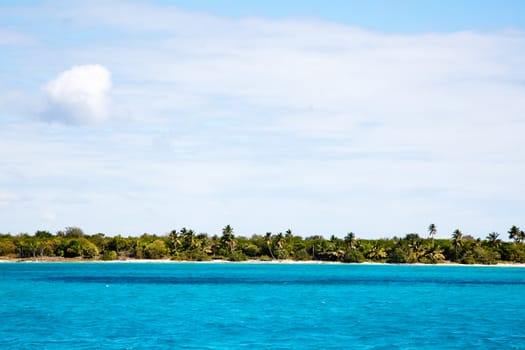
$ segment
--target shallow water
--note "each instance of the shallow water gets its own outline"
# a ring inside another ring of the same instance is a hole
[[[270,348],[275,349],[338,349],[342,348],[379,349],[430,349],[443,348],[525,349],[525,269],[508,267],[418,266],[377,265],[197,264],[33,263],[0,263],[0,348],[13,349],[47,348],[52,349],[170,349],[175,348],[198,349]]]

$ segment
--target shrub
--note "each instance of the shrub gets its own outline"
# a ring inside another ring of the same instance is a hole
[[[311,260],[312,258],[305,249],[300,249],[295,253],[294,258],[295,260],[299,260],[304,261]]]
[[[407,263],[408,261],[408,256],[407,252],[403,249],[399,247],[398,247],[393,250],[389,252],[387,260],[388,263],[399,263],[397,264],[403,263]]]
[[[92,258],[96,257],[99,253],[99,251],[96,245],[95,244],[88,241],[83,241],[81,242],[82,250],[82,256],[86,258]]]
[[[228,260],[231,261],[244,261],[248,260],[248,257],[243,253],[239,251],[234,251],[228,256]]]
[[[168,254],[168,249],[165,244],[164,241],[160,240],[155,240],[155,241],[147,245],[144,249],[144,253],[146,258],[149,259],[160,259],[164,257]]]
[[[349,263],[359,263],[364,261],[365,260],[364,257],[360,251],[356,250],[349,250],[345,255],[343,259],[344,262]]]
[[[246,246],[242,248],[242,250],[247,256],[251,257],[255,257],[259,255],[261,251],[261,250],[257,245],[253,244],[247,244]]]
[[[105,250],[102,256],[102,260],[108,261],[113,260],[117,260],[118,257],[116,252],[113,250]]]

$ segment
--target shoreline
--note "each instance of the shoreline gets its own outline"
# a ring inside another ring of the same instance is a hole
[[[386,266],[390,265],[395,266],[446,266],[479,267],[512,267],[525,268],[525,263],[501,263],[489,265],[487,264],[466,264],[447,262],[434,264],[414,263],[399,264],[378,262],[345,263],[340,262],[313,260],[298,261],[296,260],[272,260],[268,261],[260,260],[232,261],[216,259],[217,260],[203,261],[173,260],[169,259],[133,259],[111,260],[100,260],[76,258],[62,258],[49,257],[45,258],[26,259],[14,258],[0,258],[0,264],[5,263],[97,263],[120,264],[128,264],[132,263],[143,264],[243,264],[250,265],[248,264],[293,265],[355,265]]]

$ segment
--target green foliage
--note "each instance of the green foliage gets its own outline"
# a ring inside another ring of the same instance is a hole
[[[500,258],[500,254],[496,251],[492,249],[482,248],[484,247],[478,246],[473,249],[473,253],[474,259],[477,263],[486,264],[488,265],[497,264]]]
[[[212,260],[211,256],[202,251],[194,250],[190,251],[184,251],[176,253],[177,254],[172,255],[171,259],[177,261],[208,261]]]
[[[91,259],[97,257],[99,253],[99,251],[97,247],[94,243],[91,242],[86,240],[82,240],[81,242],[82,252],[82,256],[85,258],[89,258]]]
[[[113,260],[117,260],[118,258],[117,252],[113,250],[105,250],[102,256],[102,260],[109,261]]]
[[[241,261],[245,261],[249,259],[248,258],[245,254],[240,251],[235,251],[229,255],[228,260],[231,261],[237,262]]]
[[[499,251],[501,255],[501,260],[505,261],[509,261],[519,263],[525,263],[525,249],[524,245],[520,244],[505,243],[501,245],[501,246]]]
[[[118,254],[122,251],[126,250],[128,247],[128,241],[119,235],[112,238],[111,239],[108,243],[108,249],[115,251]]]
[[[16,255],[17,251],[17,247],[13,241],[7,238],[1,238],[0,241],[0,256],[4,256],[11,257]]]
[[[50,232],[42,230],[38,230],[40,231],[36,231],[34,236],[41,239],[44,238],[50,238],[54,236],[50,233]]]
[[[513,225],[509,230],[508,232],[509,234],[509,239],[515,240],[513,241],[516,243],[522,243],[525,239],[525,232],[524,232],[517,227],[518,226]]]
[[[312,260],[312,258],[308,253],[305,248],[300,248],[299,250],[295,251],[294,256],[294,260],[301,261],[305,261]],[[268,256],[264,256],[262,257],[266,257],[270,258]]]
[[[228,225],[223,228],[222,232],[222,236],[220,240],[221,244],[221,248],[224,252],[224,250],[228,251],[222,255],[227,256],[233,253],[236,247],[237,243],[237,242],[233,233],[233,228],[229,225]]]
[[[242,247],[242,252],[247,256],[253,258],[260,256],[261,252],[261,248],[256,245],[252,243],[250,243]]]
[[[70,258],[74,257],[78,257],[82,255],[82,247],[80,241],[76,239],[74,239],[69,241],[69,242],[65,248],[63,254],[64,257]]]
[[[395,248],[388,254],[388,257],[386,261],[386,262],[390,263],[401,264],[408,263],[409,259],[409,257],[407,251],[400,246],[399,246]]]
[[[162,240],[158,239],[147,245],[144,249],[144,257],[148,259],[161,259],[166,257],[168,253],[168,249],[165,244],[166,243]]]
[[[70,238],[79,238],[84,236],[84,232],[80,228],[76,227],[67,227],[65,230],[65,237]]]
[[[349,250],[345,255],[343,259],[343,262],[350,263],[360,263],[365,261],[365,259],[363,255],[360,251],[356,249],[351,249],[353,250]]]
[[[0,256],[5,257],[28,259],[36,259],[48,257],[56,257],[113,260],[123,257],[142,259],[159,259],[169,257],[174,260],[197,261],[207,261],[213,259],[223,259],[233,261],[243,261],[250,259],[265,261],[281,259],[330,261],[351,263],[358,262],[419,263],[434,264],[451,261],[467,264],[494,264],[500,262],[510,262],[525,263],[525,245],[521,230],[513,225],[509,231],[509,237],[513,242],[503,242],[497,232],[490,232],[483,241],[464,234],[458,229],[454,231],[449,239],[434,238],[437,231],[435,225],[428,226],[429,238],[422,238],[416,233],[411,233],[402,238],[369,240],[359,239],[351,232],[340,238],[332,236],[328,240],[321,236],[313,236],[306,238],[294,235],[291,230],[275,234],[268,232],[264,235],[254,235],[250,238],[234,235],[232,226],[228,225],[222,229],[222,235],[209,236],[204,233],[197,234],[190,229],[173,230],[164,236],[158,236],[146,233],[139,237],[107,237],[101,233],[87,236],[79,227],[68,227],[54,235],[47,231],[39,230],[33,235],[22,233],[15,236],[8,234],[0,235]]]

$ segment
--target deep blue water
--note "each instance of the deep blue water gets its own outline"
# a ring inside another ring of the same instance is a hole
[[[0,349],[233,349],[240,348],[263,349],[472,349],[525,349],[525,268],[431,266],[361,265],[211,264],[99,263],[1,263],[0,268]]]

